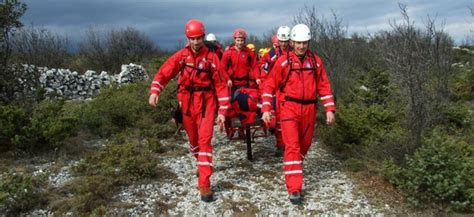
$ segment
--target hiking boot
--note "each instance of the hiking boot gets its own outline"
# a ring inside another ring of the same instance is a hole
[[[209,188],[211,187],[200,187],[199,189],[201,200],[205,202],[210,202],[214,201],[213,193],[211,189]]]
[[[280,146],[276,146],[275,155],[275,157],[282,157],[284,153],[284,148]]]
[[[294,205],[301,205],[302,203],[301,195],[300,192],[294,192],[289,196],[290,202]]]

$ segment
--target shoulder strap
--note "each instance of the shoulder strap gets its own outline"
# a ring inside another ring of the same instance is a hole
[[[292,65],[292,61],[289,54],[287,56],[287,65],[288,63],[290,67],[287,73],[287,75],[284,82],[280,87],[280,92],[284,92],[284,88],[285,88],[288,81],[291,73],[293,70]]]
[[[275,48],[273,48],[269,51],[269,55],[270,59],[274,56],[276,55],[276,52]]]

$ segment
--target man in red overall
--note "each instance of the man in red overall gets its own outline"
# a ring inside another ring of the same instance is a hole
[[[228,85],[232,87],[232,93],[236,90],[241,87],[250,87],[251,83],[255,81],[256,77],[255,73],[253,69],[256,64],[256,57],[255,53],[250,50],[246,45],[246,38],[247,34],[244,29],[239,28],[235,30],[233,35],[234,39],[234,44],[229,47],[223,54],[221,61],[220,68],[221,74],[228,78]]]
[[[277,34],[278,46],[274,47],[260,59],[257,65],[259,72],[259,79],[257,79],[257,85],[264,81],[267,77],[273,66],[277,60],[280,56],[288,54],[290,50],[289,44],[290,38],[290,27],[286,26],[282,26],[278,28]],[[275,136],[276,140],[275,147],[275,156],[280,157],[283,155],[284,148],[284,144],[282,139],[278,105],[275,100],[275,96],[268,94],[262,94],[262,97],[270,97],[274,100],[272,104],[275,110],[276,123],[275,128]],[[259,86],[261,93],[263,90],[263,85]],[[278,91],[276,91],[276,95],[278,95]]]
[[[294,204],[302,204],[301,194],[303,183],[303,160],[310,147],[315,123],[317,104],[317,97],[319,96],[326,110],[326,120],[327,124],[332,124],[335,120],[334,112],[336,108],[329,81],[327,75],[320,57],[314,54],[308,49],[311,36],[310,30],[305,24],[297,24],[291,31],[291,39],[294,45],[294,50],[278,59],[271,72],[271,76],[267,78],[264,84],[264,90],[263,94],[273,94],[276,90],[280,91],[278,98],[283,141],[285,145],[284,156],[284,173],[290,202]],[[265,122],[269,122],[272,117],[270,112],[271,108],[271,97],[263,97],[262,118]]]
[[[213,201],[213,193],[211,189],[210,177],[213,171],[211,138],[213,134],[213,126],[216,116],[216,109],[218,112],[217,119],[220,126],[222,127],[225,120],[225,115],[230,103],[229,92],[225,81],[220,75],[218,70],[219,66],[219,60],[216,54],[208,49],[204,44],[205,29],[203,23],[197,19],[192,19],[185,25],[185,32],[189,42],[187,46],[173,54],[160,68],[154,77],[150,91],[149,104],[154,107],[158,104],[158,97],[170,80],[180,73],[178,80],[179,89],[177,94],[179,103],[182,110],[183,118],[183,125],[189,139],[191,152],[197,160],[198,171],[199,173],[198,183],[201,199],[206,202]],[[217,101],[220,107],[217,109]]]

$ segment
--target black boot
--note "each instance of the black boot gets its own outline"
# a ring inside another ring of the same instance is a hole
[[[284,153],[284,148],[280,146],[276,146],[275,155],[275,157],[282,157]]]
[[[200,196],[202,201],[207,202],[211,202],[215,200],[213,196],[213,194],[212,190],[208,187],[202,187],[204,188],[199,188]]]
[[[294,205],[301,205],[302,203],[301,195],[300,192],[294,192],[289,196],[290,202]]]

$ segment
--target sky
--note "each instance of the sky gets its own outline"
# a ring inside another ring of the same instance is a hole
[[[407,0],[403,1],[397,0],[269,0],[262,1],[250,0],[231,1],[227,0],[98,0],[23,0],[27,5],[28,9],[21,19],[25,26],[39,26],[47,28],[51,31],[68,37],[71,42],[79,42],[89,28],[105,31],[118,28],[132,27],[142,31],[160,47],[166,49],[174,49],[181,42],[185,41],[184,26],[189,19],[201,19],[205,24],[207,33],[214,33],[219,40],[230,38],[234,28],[245,28],[249,34],[260,36],[282,25],[292,26],[293,17],[299,13],[306,7],[315,7],[320,17],[330,19],[333,11],[343,20],[343,25],[347,27],[348,36],[355,32],[362,34],[372,34],[382,30],[390,30],[390,21],[400,21],[402,17],[398,6],[399,2],[408,5],[408,14],[417,26],[422,26],[429,16],[435,19],[454,40],[459,45],[474,35],[474,19],[469,8],[474,8],[474,0]]]

